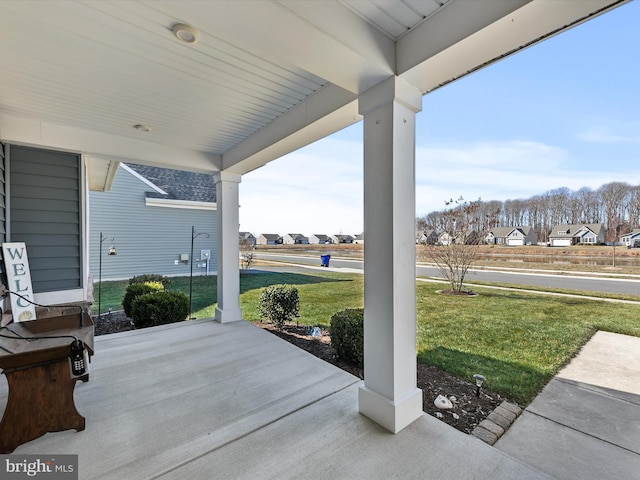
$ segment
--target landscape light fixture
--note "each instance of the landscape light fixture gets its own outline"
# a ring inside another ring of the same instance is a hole
[[[476,395],[479,399],[480,395],[480,390],[482,385],[486,380],[486,379],[483,375],[479,374],[474,374],[473,377],[475,379],[476,387]]]

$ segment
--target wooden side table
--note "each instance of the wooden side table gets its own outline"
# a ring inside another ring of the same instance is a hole
[[[85,429],[85,418],[80,415],[75,406],[73,394],[77,380],[88,381],[88,374],[77,378],[72,378],[68,361],[73,338],[41,338],[62,336],[75,337],[83,342],[89,354],[93,354],[94,327],[89,315],[83,312],[82,315],[68,315],[12,324],[2,333],[16,338],[0,338],[0,366],[7,379],[9,389],[7,405],[0,426],[0,453],[5,454],[13,452],[19,445],[40,437],[46,433],[73,429],[80,431]],[[25,338],[37,338],[37,340],[29,340]]]

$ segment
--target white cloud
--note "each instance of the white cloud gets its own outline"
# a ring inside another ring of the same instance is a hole
[[[614,181],[628,181],[629,172],[606,170],[569,169],[569,153],[560,148],[535,142],[510,141],[448,147],[422,148],[416,151],[418,162],[416,188],[416,211],[418,216],[445,208],[444,200],[461,196],[470,201],[480,198],[485,201],[515,199],[525,199],[561,187],[577,190],[583,187],[587,187],[595,189],[606,183]]]
[[[580,140],[591,143],[640,143],[640,135],[637,133],[630,132],[628,127],[623,130],[619,130],[614,133],[609,127],[594,127],[580,133],[578,137]],[[636,132],[638,131],[636,127]]]
[[[363,228],[363,151],[360,140],[343,140],[330,137],[290,154],[244,176],[240,188],[240,228],[255,233],[297,233],[310,234],[360,233]],[[569,152],[559,147],[531,141],[497,141],[471,144],[435,145],[428,148],[420,147],[416,148],[416,216],[445,208],[444,199],[462,196],[467,200],[492,200],[525,199],[562,186],[575,191],[583,187],[596,188],[613,181],[626,181],[637,176],[628,171],[614,170],[608,165],[598,166],[598,170],[590,170],[582,163],[579,169],[570,169],[572,159]]]
[[[240,230],[249,230],[257,235],[261,233],[302,233],[308,236],[315,233],[332,234],[341,233],[356,234],[362,231],[363,225],[362,144],[358,142],[328,138],[285,156],[244,176],[240,185]]]

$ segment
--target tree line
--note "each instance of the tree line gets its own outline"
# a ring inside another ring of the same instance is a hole
[[[604,224],[606,231],[606,241],[617,241],[618,237],[640,227],[640,185],[633,186],[623,182],[613,182],[603,185],[595,190],[584,186],[575,192],[564,186],[526,199],[483,201],[479,199],[473,203],[474,207],[464,212],[466,225],[473,226],[473,230],[480,233],[485,233],[496,227],[530,226],[535,230],[539,242],[546,242],[553,227],[560,224]],[[432,212],[417,218],[417,228],[422,231],[427,230],[446,231],[451,217],[451,209]],[[445,205],[450,205],[453,200],[445,201]]]

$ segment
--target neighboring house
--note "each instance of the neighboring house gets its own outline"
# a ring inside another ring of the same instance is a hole
[[[349,244],[353,243],[354,239],[354,237],[350,235],[338,234],[336,235],[332,235],[331,238],[333,241],[333,243],[338,243]]]
[[[92,191],[89,195],[90,209],[90,269],[94,281],[109,279],[123,279],[142,274],[151,273],[173,276],[190,276],[193,261],[193,274],[215,273],[216,269],[216,200],[213,176],[170,169],[121,163],[116,173],[111,189],[103,192]],[[117,255],[106,255],[106,249],[112,245],[116,248]],[[100,273],[100,256],[102,252],[102,264]],[[105,242],[100,242],[101,231]],[[193,235],[193,256],[191,251]]]
[[[256,244],[256,238],[252,233],[248,232],[239,232],[239,241],[241,245],[255,246]]]
[[[314,234],[309,236],[309,243],[312,244],[329,244],[333,243],[332,239],[327,235],[323,234]]]
[[[443,232],[438,235],[436,244],[443,245],[450,245],[454,240],[452,236],[448,233],[447,232]]]
[[[283,236],[282,243],[287,245],[298,244],[309,244],[309,239],[305,236],[301,234],[297,233],[288,233]]]
[[[605,242],[605,229],[603,224],[561,224],[555,226],[550,233],[549,238],[549,246],[567,246],[579,244],[590,245],[601,244]]]
[[[464,237],[464,244],[467,245],[476,245],[481,243],[482,239],[482,237],[480,233],[472,230],[472,231],[467,232],[465,236]]]
[[[430,230],[425,230],[421,232],[417,232],[416,237],[416,244],[429,245],[435,245],[438,241],[438,233],[433,229],[428,229]]]
[[[256,245],[274,245],[282,243],[282,237],[278,234],[260,234],[256,240]]]
[[[537,245],[537,235],[532,227],[528,226],[519,226],[517,227],[496,227],[491,229],[485,237],[484,241],[488,244],[512,246]]]
[[[357,234],[354,238],[353,243],[356,244],[364,244],[364,233],[360,233],[362,234]]]
[[[628,247],[640,247],[640,229],[634,229],[633,231],[620,236],[620,241]]]
[[[440,233],[437,238],[436,244],[441,245],[462,244],[471,245],[478,244],[482,240],[479,233],[475,231],[471,231],[463,235],[463,232],[457,232],[455,237],[446,232]]]

